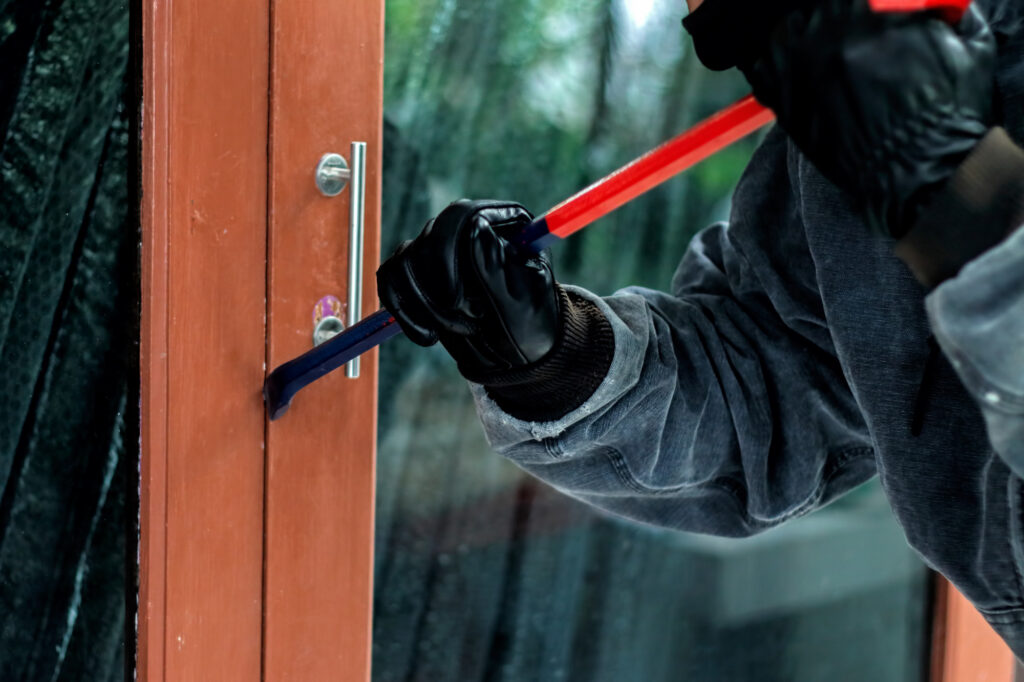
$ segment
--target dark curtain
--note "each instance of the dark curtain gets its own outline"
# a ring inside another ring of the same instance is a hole
[[[0,680],[122,680],[130,651],[134,601],[126,576],[135,559],[134,508],[137,453],[136,320],[138,230],[130,196],[131,117],[128,4],[110,0],[0,0],[0,593]]]

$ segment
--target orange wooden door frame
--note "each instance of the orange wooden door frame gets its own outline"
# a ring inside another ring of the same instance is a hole
[[[142,246],[140,556],[138,679],[153,682],[192,680],[369,679],[376,376],[375,355],[363,359],[361,379],[347,381],[342,372],[304,391],[283,421],[268,426],[259,391],[268,367],[309,348],[312,304],[324,293],[346,298],[347,198],[326,199],[315,192],[313,170],[320,152],[347,151],[350,139],[368,142],[364,309],[375,309],[373,273],[378,251],[383,23],[382,0],[353,3],[275,3],[268,0],[142,0]]]
[[[1008,647],[972,605],[944,578],[936,576],[931,665],[931,682],[1013,682],[1016,659]]]
[[[259,389],[264,374],[266,251],[268,0],[143,0],[142,234],[141,427],[139,678],[145,680],[258,680],[261,673],[263,510],[263,412]]]

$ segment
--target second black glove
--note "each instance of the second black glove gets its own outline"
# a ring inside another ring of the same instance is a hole
[[[822,0],[813,10],[791,13],[776,30],[763,57],[743,69],[759,101],[774,110],[783,129],[826,177],[861,201],[871,225],[898,238],[909,229],[934,190],[946,181],[993,124],[995,38],[978,10],[972,6],[958,26],[952,27],[930,14],[875,14],[864,0]]]

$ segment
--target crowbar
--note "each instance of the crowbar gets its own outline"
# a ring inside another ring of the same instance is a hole
[[[651,189],[773,121],[775,115],[749,95],[570,197],[533,221],[514,239],[519,246],[538,252],[563,239]],[[285,413],[297,392],[314,381],[401,332],[399,325],[387,310],[380,309],[322,344],[274,369],[265,380],[263,392],[269,418],[275,421]],[[971,0],[868,0],[872,10],[880,12],[938,11],[950,23],[959,22]]]

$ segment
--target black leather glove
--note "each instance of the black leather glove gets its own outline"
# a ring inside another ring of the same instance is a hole
[[[613,349],[610,325],[593,303],[569,294],[557,285],[548,259],[516,246],[508,239],[531,222],[533,216],[519,204],[509,202],[460,200],[450,205],[426,225],[416,240],[404,242],[376,272],[380,299],[413,342],[428,347],[439,340],[458,363],[459,371],[469,380],[483,384],[502,408],[520,418],[537,421],[556,419],[582,403],[595,389],[607,371]]]
[[[742,69],[748,66],[767,49],[772,30],[782,19],[794,11],[808,10],[820,0],[705,0],[699,7],[688,14],[682,22],[692,39],[697,57],[709,69],[719,71],[738,66]]]
[[[952,174],[992,125],[995,57],[995,40],[981,13],[973,5],[955,29],[931,13],[879,14],[870,11],[866,0],[822,0],[814,9],[790,14],[776,29],[766,52],[744,70],[758,100],[775,111],[780,124],[810,161],[830,180],[853,195],[865,208],[870,225],[897,238],[907,231],[931,196]]]
[[[461,200],[450,205],[426,225],[416,240],[403,242],[377,272],[379,294],[385,307],[394,315],[411,341],[426,347],[440,340],[459,365],[460,371],[473,376],[522,367],[539,360],[553,347],[560,325],[559,297],[550,265],[542,256],[516,248],[502,236],[524,229],[532,220],[531,214],[517,203]]]

